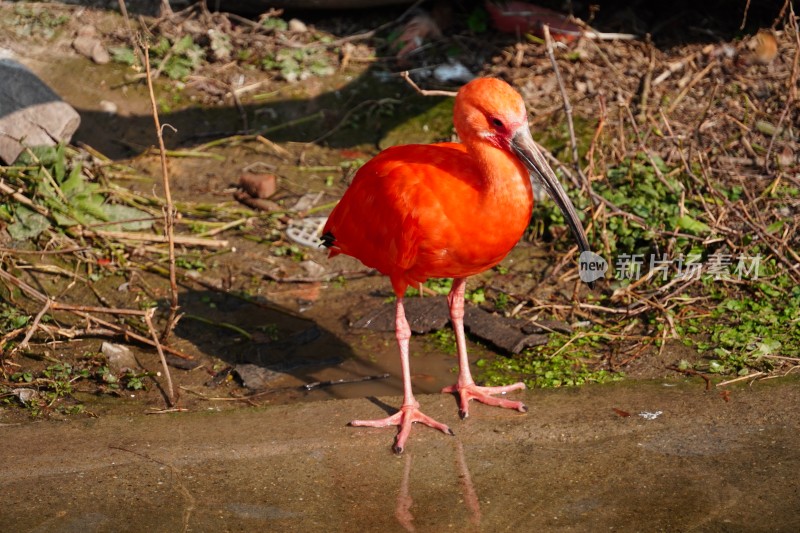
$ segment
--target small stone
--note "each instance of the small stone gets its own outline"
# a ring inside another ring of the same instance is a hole
[[[90,25],[80,27],[76,34],[80,37],[95,37],[97,32],[95,27]]]
[[[250,173],[248,172],[241,175],[239,181],[239,185],[243,191],[253,198],[262,199],[268,198],[276,192],[277,184],[277,179],[275,175],[263,173]]]
[[[241,381],[244,387],[253,390],[260,390],[265,389],[275,380],[285,376],[283,373],[274,371],[258,365],[252,364],[237,364],[233,370]]]
[[[795,162],[795,154],[793,150],[786,144],[781,151],[776,154],[776,161],[779,167],[784,169],[793,166]]]
[[[38,396],[38,392],[34,389],[26,388],[17,388],[11,390],[11,393],[15,395],[20,401],[23,405],[27,405],[27,403]]]
[[[131,369],[138,368],[138,364],[132,352],[129,347],[122,345],[107,342],[103,342],[101,346],[101,352],[107,357],[109,364],[109,368],[113,373],[117,373],[127,369]]]
[[[304,33],[308,31],[307,25],[298,19],[294,18],[288,22],[288,30],[291,32]]]
[[[96,64],[107,64],[110,60],[110,56],[100,40],[93,36],[80,35],[73,41],[72,45],[78,53],[93,60]]]
[[[308,277],[315,278],[321,278],[325,274],[327,270],[324,266],[319,263],[315,261],[309,260],[305,260],[300,263],[301,269],[302,267]]]
[[[118,109],[117,105],[113,102],[106,100],[102,100],[99,104],[102,111],[111,114],[116,114]]]

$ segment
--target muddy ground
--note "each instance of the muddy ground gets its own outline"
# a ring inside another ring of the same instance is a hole
[[[387,36],[402,25],[404,8],[370,12],[286,14],[281,20],[302,17],[305,30],[277,30],[251,35],[252,50],[309,49],[324,59],[325,72],[304,78],[248,64],[246,21],[201,11],[140,19],[154,36],[208,34],[208,28],[230,32],[231,56],[207,61],[178,81],[163,74],[155,83],[160,120],[178,131],[165,130],[166,147],[177,152],[167,159],[172,191],[179,210],[178,234],[192,237],[234,221],[234,225],[207,238],[225,243],[216,247],[178,245],[181,318],[168,346],[194,358],[190,364],[170,356],[180,409],[228,408],[294,401],[393,395],[400,393],[399,367],[392,332],[353,329],[350,324],[391,302],[389,282],[347,257],[328,261],[323,250],[294,243],[285,233],[290,224],[324,214],[341,195],[356,168],[385,145],[452,139],[450,99],[417,95],[396,73],[403,69],[425,72],[447,60],[450,47],[460,46],[456,58],[475,74],[499,75],[517,86],[531,106],[534,135],[566,162],[570,159],[561,97],[542,43],[492,31],[476,36],[458,9],[450,12],[452,37],[435,39],[411,58],[401,59]],[[48,5],[47,12],[35,4],[3,4],[0,43],[5,53],[29,67],[81,113],[82,123],[71,143],[96,155],[109,181],[141,197],[163,195],[150,100],[139,69],[116,61],[100,65],[76,52],[71,43],[81,27],[93,26],[100,43],[110,50],[128,45],[130,35],[119,12],[91,7]],[[649,64],[668,65],[689,59],[692,68],[665,83],[682,101],[673,121],[698,123],[697,129],[724,136],[703,119],[714,83],[699,76],[705,61],[742,82],[745,91],[766,92],[758,113],[777,123],[783,110],[776,93],[788,79],[796,48],[784,31],[777,58],[761,64],[750,41],[757,28],[769,26],[781,5],[772,12],[752,12],[746,33],[725,22],[682,34],[673,25],[653,36],[655,46],[641,39],[595,44],[584,40],[557,49],[574,107],[580,142],[588,146],[597,128],[598,106],[608,105],[610,123],[627,112],[647,112],[646,103],[636,101]],[[488,310],[531,320],[556,320],[569,325],[614,324],[614,313],[598,318],[573,303],[596,301],[569,264],[566,245],[558,227],[543,232],[532,229],[500,268],[471,279],[469,289],[483,288]],[[108,242],[68,276],[30,267],[36,264],[71,270],[70,263],[51,256],[27,257],[25,278],[72,304],[126,308],[158,307],[157,324],[163,326],[169,294],[163,245]],[[38,371],[60,361],[79,366],[88,354],[98,354],[103,340],[131,347],[138,368],[155,376],[144,378],[144,389],[77,382],[75,390],[42,409],[47,416],[62,418],[70,405],[85,404],[84,416],[164,408],[164,383],[155,349],[123,340],[81,336],[71,340],[52,334],[33,336],[28,349],[5,357],[4,372]],[[672,366],[705,359],[677,335],[665,336],[666,349],[641,343],[661,336],[654,321],[636,324],[638,336],[599,350],[590,366],[631,378],[682,377]],[[412,338],[414,386],[418,393],[433,393],[452,382],[455,359],[445,334]],[[276,175],[277,190],[261,212],[234,199],[240,177],[247,171]],[[745,142],[724,160],[738,167],[725,175],[736,183],[750,183],[760,152],[734,160],[748,146]],[[490,342],[472,337],[470,347],[473,360],[508,356]],[[598,152],[626,154],[632,147],[617,133],[600,137]],[[632,14],[631,24],[622,19],[614,29],[626,31],[651,20]],[[418,82],[432,88],[453,89],[458,85],[420,76]],[[3,413],[6,420],[24,420],[31,414],[18,406]],[[31,317],[40,310],[33,301],[17,301]],[[66,329],[77,327],[75,319],[59,315],[56,321]],[[348,40],[350,36],[379,27],[372,38]],[[363,382],[325,386],[327,381],[375,378]],[[764,147],[769,134],[752,130]],[[795,142],[779,140],[774,152]],[[764,189],[772,177],[755,178]],[[676,151],[662,157],[680,161]],[[500,295],[511,303],[500,309]]]
[[[469,421],[458,421],[453,400],[440,395],[421,397],[423,409],[455,428],[454,438],[423,427],[414,429],[404,457],[394,457],[389,450],[390,430],[344,427],[348,417],[379,414],[387,407],[362,399],[274,406],[225,413],[201,412],[154,416],[111,416],[71,423],[36,423],[3,428],[8,443],[0,452],[5,467],[1,485],[7,493],[0,517],[17,531],[310,531],[467,531],[796,531],[800,525],[797,473],[798,411],[775,406],[778,395],[789,405],[798,405],[797,381],[735,387],[730,403],[691,384],[642,383],[527,392],[520,395],[532,408],[526,415],[478,405]]]

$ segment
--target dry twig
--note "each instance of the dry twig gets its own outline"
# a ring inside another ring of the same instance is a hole
[[[144,318],[149,330],[151,337],[159,355],[165,375],[167,383],[166,393],[167,392],[168,407],[173,408],[176,404],[176,400],[175,393],[170,373],[161,343],[152,322],[152,317],[155,311],[156,310],[151,308],[145,313]]]
[[[149,46],[145,43],[143,44],[148,90],[152,108],[152,113],[159,145],[162,175],[165,199],[164,215],[165,225],[165,233],[168,244],[168,254],[170,293],[170,308],[164,329],[161,336],[161,342],[166,343],[179,318],[178,291],[176,277],[176,268],[174,226],[176,213],[171,196],[169,176],[166,158],[166,150],[163,138],[162,126],[159,119],[156,100],[154,92],[149,59]],[[163,60],[162,64],[167,63]]]
[[[547,53],[554,71],[559,89],[562,99],[564,111],[566,115],[574,168],[581,179],[583,187],[589,188],[590,186],[586,177],[581,168],[573,120],[573,110],[566,92],[564,84],[554,53],[553,44],[548,25],[546,23],[543,27]]]

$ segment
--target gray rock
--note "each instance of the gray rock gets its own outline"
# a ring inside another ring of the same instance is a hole
[[[101,352],[107,357],[109,364],[109,369],[114,373],[119,373],[126,369],[135,369],[139,366],[133,353],[130,348],[124,345],[115,344],[107,342],[103,342],[101,346]]]
[[[76,111],[34,74],[22,65],[10,59],[0,59],[0,137],[0,158],[7,164],[12,164],[17,158],[26,146],[54,145],[60,142],[68,143],[80,124],[80,117]]]
[[[93,36],[84,36],[80,35],[73,41],[72,45],[80,54],[91,59],[98,64],[107,64],[110,60],[110,55],[100,40]]]

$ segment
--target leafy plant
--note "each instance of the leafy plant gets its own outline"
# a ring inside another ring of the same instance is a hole
[[[70,20],[70,16],[66,14],[56,14],[47,9],[38,9],[22,4],[15,5],[14,14],[16,17],[12,23],[15,33],[20,36],[25,36],[38,35],[48,39],[54,37],[58,28]]]
[[[77,414],[83,412],[84,408],[74,397],[76,390],[94,387],[98,392],[116,394],[122,389],[133,390],[145,390],[145,378],[152,375],[148,373],[138,374],[129,369],[120,375],[111,371],[104,356],[89,352],[75,363],[61,362],[54,363],[39,371],[26,370],[12,374],[7,385],[0,385],[0,392],[4,395],[15,394],[22,406],[26,408],[33,417],[46,415],[54,410],[66,414]],[[20,389],[25,390],[24,394],[20,393]]]
[[[128,46],[120,46],[116,47],[110,47],[109,50],[112,60],[129,66],[136,64],[137,60],[136,56],[132,48]]]
[[[146,229],[152,226],[149,214],[136,208],[121,204],[109,203],[108,197],[99,184],[91,179],[84,171],[80,161],[68,158],[67,149],[62,145],[55,147],[37,147],[22,155],[15,166],[8,169],[6,175],[9,180],[24,184],[31,192],[35,203],[50,212],[50,218],[21,203],[6,204],[5,210],[13,222],[6,227],[13,240],[35,239],[44,231],[53,227],[62,229],[77,225],[87,226],[103,222],[119,222],[115,224],[106,224],[103,229],[121,231],[133,231]]]
[[[284,31],[288,29],[288,23],[284,20],[280,18],[274,17],[268,17],[261,20],[261,25],[266,29],[276,31]]]
[[[626,217],[610,216],[604,228],[611,254],[644,254],[664,245],[659,238],[662,232],[678,231],[700,236],[709,236],[713,230],[701,220],[702,206],[689,198],[684,201],[685,213],[681,214],[681,192],[684,186],[672,174],[660,158],[654,156],[655,167],[642,153],[635,158],[627,160],[620,165],[607,170],[606,179],[593,184],[594,191],[625,211],[640,217],[647,222],[645,226]],[[565,226],[563,214],[550,202],[538,205],[539,215],[548,225]],[[578,191],[570,190],[579,213],[588,206],[589,200]],[[676,240],[676,252],[685,251],[691,241],[679,236]]]
[[[450,291],[452,287],[452,279],[448,278],[429,278],[424,284],[424,286],[439,295],[447,295]],[[416,287],[409,287],[406,293],[406,297],[419,296],[420,292]]]
[[[749,289],[750,294],[740,293],[733,296],[725,295],[707,319],[700,321],[700,329],[708,339],[697,343],[698,350],[711,356],[707,369],[712,373],[747,375],[754,371],[767,371],[773,369],[778,361],[770,356],[800,357],[800,288],[792,282],[787,274],[775,276],[770,282],[757,282]]]
[[[546,388],[581,385],[592,382],[600,383],[622,379],[622,374],[613,372],[600,368],[601,364],[596,354],[600,344],[599,337],[591,335],[581,335],[571,339],[567,335],[553,333],[547,345],[531,348],[513,357],[498,356],[492,359],[479,359],[477,365],[482,371],[478,379],[489,386],[506,385],[522,380],[528,387]]]
[[[457,354],[457,348],[455,334],[451,328],[443,328],[445,329],[438,330],[434,332],[429,336],[436,350],[448,354]]]
[[[188,270],[195,270],[199,272],[204,271],[207,267],[203,260],[200,258],[193,258],[182,256],[180,256],[175,259],[176,266]]]
[[[262,59],[261,65],[264,70],[278,71],[285,80],[292,82],[305,79],[311,76],[321,77],[330,75],[335,72],[334,68],[330,65],[326,56],[317,51],[302,49],[291,49],[285,48],[280,50],[274,55],[268,56]]]
[[[8,331],[21,328],[25,326],[30,322],[31,316],[26,314],[19,309],[5,302],[0,302],[0,331]]]

